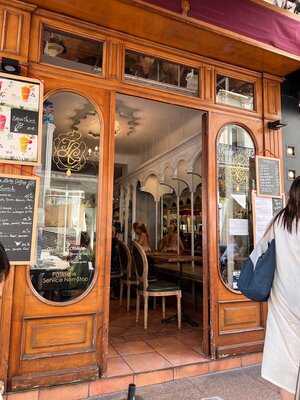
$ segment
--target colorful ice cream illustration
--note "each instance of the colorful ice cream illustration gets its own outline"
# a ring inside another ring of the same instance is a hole
[[[29,144],[33,143],[32,142],[31,137],[28,135],[21,135],[19,139],[19,144],[21,153],[26,153],[26,152],[28,149]]]
[[[0,114],[0,131],[3,131],[5,129],[6,121],[7,118],[6,115],[2,114]]]
[[[21,86],[21,99],[24,101],[28,101],[31,89],[32,88],[28,85],[25,85]]]

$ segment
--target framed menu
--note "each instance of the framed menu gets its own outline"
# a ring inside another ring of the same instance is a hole
[[[260,156],[256,156],[256,161],[257,195],[260,196],[272,197],[276,198],[281,198],[282,194],[281,169],[280,159]]]
[[[285,197],[283,194],[281,198],[264,197],[258,196],[254,190],[252,193],[253,223],[254,244],[258,244],[257,243],[263,236],[272,220],[285,205]]]
[[[42,125],[43,103],[43,86],[41,82],[37,80],[29,78],[0,73],[0,163],[7,163],[33,165],[40,164],[41,150]]]
[[[0,174],[0,241],[3,245],[6,251],[11,264],[29,264],[33,263],[35,251],[35,246],[37,214],[39,182],[38,177],[6,175]]]

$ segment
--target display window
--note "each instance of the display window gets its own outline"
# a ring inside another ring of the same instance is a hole
[[[251,192],[255,187],[255,165],[254,161],[255,155],[255,148],[251,137],[245,129],[237,125],[229,125],[223,127],[219,134],[217,145],[218,201],[219,231],[219,259],[220,273],[224,282],[232,289],[236,290],[241,268],[245,260],[251,253],[253,246],[251,198]]]
[[[43,161],[42,167],[37,171],[41,179],[41,186],[38,215],[37,261],[30,270],[31,281],[36,292],[45,299],[57,302],[67,302],[82,295],[91,284],[95,274],[97,195],[99,168],[101,123],[99,116],[93,104],[83,96],[71,92],[61,91],[50,96],[44,103],[44,119],[43,132],[44,136]]]

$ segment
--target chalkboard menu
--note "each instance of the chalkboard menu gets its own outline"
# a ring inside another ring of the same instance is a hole
[[[37,196],[38,183],[37,178],[33,177],[15,176],[8,176],[0,175],[0,240],[7,252],[10,263],[15,264],[30,263],[33,257],[35,230],[35,212],[38,194]]]
[[[279,159],[259,156],[257,156],[256,159],[257,188],[257,196],[263,196],[276,197],[280,198],[282,194],[281,177],[281,172],[280,161]]]
[[[32,165],[38,164],[40,160],[42,125],[42,115],[43,111],[42,100],[43,92],[41,82],[37,80],[23,77],[9,75],[0,73],[0,161],[8,163],[18,163]]]

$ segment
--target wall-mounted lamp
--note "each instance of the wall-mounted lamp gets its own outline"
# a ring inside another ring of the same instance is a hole
[[[288,124],[284,122],[279,121],[281,120],[275,120],[277,121],[268,122],[268,128],[271,130],[278,130],[282,128],[287,126]]]
[[[1,68],[3,72],[11,74],[19,75],[20,73],[20,68],[19,61],[12,59],[6,58],[2,58],[1,64]]]
[[[287,146],[286,151],[288,157],[294,157],[296,152],[295,151],[295,146]]]
[[[295,180],[296,176],[296,171],[294,170],[288,170],[288,180]]]

